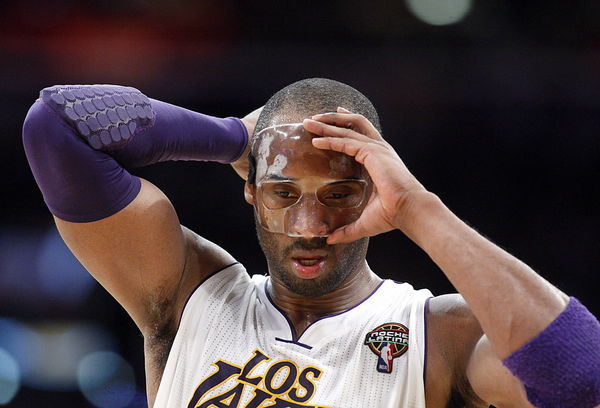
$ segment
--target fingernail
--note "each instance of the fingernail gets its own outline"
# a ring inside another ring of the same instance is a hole
[[[315,119],[322,117],[324,115],[322,114],[318,114],[314,115],[310,118]]]

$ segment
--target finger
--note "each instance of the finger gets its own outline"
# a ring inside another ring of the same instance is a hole
[[[349,138],[360,140],[368,142],[373,142],[373,139],[363,134],[352,129],[340,127],[324,123],[310,119],[304,119],[303,124],[306,130],[319,136],[326,137]]]
[[[355,158],[359,163],[364,164],[365,153],[361,154],[361,150],[364,150],[367,144],[363,141],[347,138],[340,138],[322,137],[320,138],[313,138],[312,141],[313,146],[319,149],[326,150],[330,150],[344,153]]]
[[[321,122],[336,126],[338,127],[352,129],[369,137],[375,140],[383,140],[383,139],[377,129],[373,126],[371,122],[362,115],[349,112],[350,111],[344,110],[347,112],[336,112],[326,113],[318,115],[314,115],[311,119]],[[345,108],[338,108],[338,110]]]
[[[358,224],[359,224],[360,218],[358,220],[352,223],[339,228],[334,231],[327,239],[327,244],[331,245],[339,243],[344,243],[354,241],[367,236],[366,232],[362,232]]]
[[[382,139],[376,128],[363,116],[359,114],[355,114],[343,108],[338,108],[338,112],[331,112],[313,116],[312,119],[317,121],[344,128],[352,129],[377,140]],[[340,110],[344,109],[344,111]]]

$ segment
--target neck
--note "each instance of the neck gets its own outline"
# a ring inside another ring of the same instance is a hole
[[[358,304],[373,292],[382,280],[370,270],[364,260],[337,288],[330,292],[317,297],[308,297],[297,294],[291,291],[280,281],[271,277],[269,281],[268,291],[274,303],[288,316],[294,327],[296,333],[299,337],[307,327],[319,318],[345,311]]]

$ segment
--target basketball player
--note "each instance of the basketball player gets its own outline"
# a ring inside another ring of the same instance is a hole
[[[596,318],[574,298],[570,298],[517,259],[491,243],[460,220],[410,173],[392,147],[382,138],[377,113],[366,96],[346,85],[326,79],[307,79],[293,84],[276,93],[264,107],[243,118],[214,118],[151,99],[132,88],[115,86],[57,86],[44,89],[30,110],[24,124],[24,143],[29,163],[63,239],[89,272],[124,306],[144,335],[147,388],[150,407],[277,407],[393,408],[450,407],[592,407],[600,403],[600,326]],[[258,237],[268,264],[268,271],[252,271],[252,278],[227,251],[181,225],[168,198],[150,182],[135,177],[125,170],[165,160],[210,160],[231,164],[245,180],[244,199],[253,206]],[[387,271],[371,271],[365,259],[369,237],[395,229],[401,230],[432,258],[461,294],[432,297],[431,292],[380,278]]]

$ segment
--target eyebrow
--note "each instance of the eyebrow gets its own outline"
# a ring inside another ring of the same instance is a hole
[[[277,174],[272,173],[264,176],[263,179],[267,179],[281,181],[297,181],[297,179],[284,176]]]
[[[269,180],[284,181],[293,182],[298,181],[298,179],[284,176],[278,174],[272,173],[266,175],[261,179],[264,180]],[[357,181],[364,180],[358,177],[347,177],[349,178],[338,180],[334,180],[329,183],[333,184],[350,180],[355,180]]]

